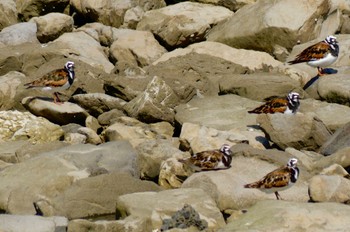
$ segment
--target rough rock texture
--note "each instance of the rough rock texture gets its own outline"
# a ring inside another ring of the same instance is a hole
[[[83,108],[87,110],[88,113],[92,115],[97,117],[101,114],[105,112],[107,112],[113,109],[117,109],[122,110],[124,105],[127,103],[124,100],[101,93],[91,93],[87,94],[79,94],[72,96],[72,101],[76,103]]]
[[[129,116],[136,118],[141,121],[148,123],[152,123],[162,121],[166,121],[170,123],[174,123],[174,117],[175,115],[174,108],[178,103],[178,97],[171,88],[167,85],[165,81],[158,77],[154,77],[150,83],[149,83],[144,92],[126,104],[125,103],[124,109]]]
[[[136,192],[157,191],[161,190],[154,182],[142,181],[133,177],[126,173],[113,172],[109,174],[100,174],[96,173],[96,176],[79,180],[74,183],[68,188],[65,191],[50,199],[42,199],[35,202],[45,217],[55,215],[61,215],[66,217],[71,220],[71,219],[95,217],[100,215],[112,215],[115,211],[115,207],[114,203],[120,195],[122,195]],[[75,199],[77,195],[80,199]]]
[[[72,6],[77,13],[79,20],[83,20],[89,22],[100,22],[106,25],[116,27],[120,27],[124,22],[124,17],[129,9],[131,10],[139,6],[143,12],[148,10],[160,8],[165,6],[165,2],[163,0],[141,1],[140,2],[133,0],[120,1],[104,0],[97,2],[93,0],[73,0],[71,2]]]
[[[68,32],[72,32],[73,28],[73,18],[67,15],[59,13],[50,13],[40,17],[35,17],[30,20],[34,22],[37,24],[37,36],[38,40],[42,43],[46,43],[54,40],[64,33]]]
[[[0,109],[3,110],[8,110],[13,108],[15,104],[15,98],[17,91],[17,89],[22,82],[22,81],[25,77],[25,75],[21,73],[14,71],[12,71],[0,77]]]
[[[134,162],[136,155],[129,143],[125,141],[107,143],[99,146],[89,145],[76,145],[65,147],[61,149],[41,154],[40,156],[30,159],[25,162],[10,166],[0,172],[0,178],[3,184],[0,187],[0,208],[5,212],[13,214],[35,214],[33,202],[47,199],[54,197],[63,192],[73,184],[76,180],[87,178],[102,171],[107,172],[120,171],[132,174],[138,176]]]
[[[243,8],[235,14],[228,20],[210,31],[207,37],[209,41],[215,41],[224,43],[237,48],[251,49],[265,51],[273,55],[275,44],[291,50],[298,40],[303,42],[317,37],[320,32],[323,19],[327,14],[330,9],[330,5],[328,0],[317,0],[312,2],[300,0],[279,0],[275,1],[263,0]],[[290,9],[293,9],[293,14],[290,13]]]
[[[14,24],[17,23],[18,19],[17,18],[17,12],[16,5],[15,1],[11,0],[2,0],[0,4],[0,12],[2,16],[0,19],[0,30],[1,30],[6,27]]]
[[[310,199],[315,202],[334,202],[345,203],[350,201],[350,180],[338,175],[316,175],[310,179],[309,190]]]
[[[171,217],[174,213],[182,208],[186,203],[192,206],[199,214],[201,218],[207,221],[209,230],[216,230],[225,224],[223,217],[213,200],[201,189],[189,188],[187,189],[165,190],[158,193],[150,192],[127,194],[119,197],[116,204],[117,206],[116,213],[118,217],[124,218],[130,215],[133,216],[137,216],[141,218],[151,218],[152,222],[152,229],[160,229],[164,218]]]
[[[331,134],[330,130],[326,126],[322,121],[313,114],[304,114],[288,115],[277,113],[279,114],[261,114],[257,116],[257,121],[261,127],[272,141],[279,147],[282,149],[284,149],[288,147],[292,147],[296,149],[316,150],[320,147],[330,138]]]
[[[237,0],[233,1],[227,0],[193,0],[191,1],[197,2],[209,4],[217,5],[225,7],[233,11],[236,11],[243,7],[247,5],[252,4],[256,2],[256,0]]]
[[[104,132],[105,140],[108,141],[123,140],[127,140],[132,143],[135,148],[139,144],[145,140],[152,139],[164,139],[169,138],[173,135],[174,129],[172,125],[167,122],[162,122],[150,124],[145,124],[135,119],[127,117],[120,117],[117,121],[110,126],[106,128]]]
[[[51,12],[63,12],[69,3],[69,0],[17,0],[16,3],[18,11],[19,17],[21,19],[27,21],[31,18],[37,16],[44,15]]]
[[[17,45],[25,43],[39,43],[39,42],[36,35],[37,30],[37,26],[35,23],[29,22],[23,22],[25,23],[20,23],[9,26],[3,29],[0,33],[0,42],[6,45]]]
[[[237,231],[247,232],[250,231],[277,231],[281,230],[290,232],[299,230],[304,231],[341,231],[345,228],[349,228],[350,211],[349,206],[341,205],[334,203],[321,203],[317,204],[309,203],[300,203],[284,201],[261,201],[247,210],[247,213],[242,214],[218,231],[222,232]]]
[[[46,119],[41,117],[37,117],[27,112],[11,111],[0,111],[0,121],[1,127],[0,134],[0,138],[2,141],[11,140],[21,140],[28,139],[34,143],[39,142],[43,142],[59,140],[63,135],[63,130],[57,125],[50,122]]]
[[[57,216],[53,217],[42,217],[30,215],[8,215],[2,214],[0,217],[0,231],[10,231],[17,232],[15,231],[30,232],[57,232],[64,231],[68,224],[68,220],[66,218]]]
[[[340,128],[324,143],[320,149],[319,153],[320,153],[327,156],[328,155],[330,155],[334,153],[338,150],[346,147],[350,147],[349,138],[350,123],[347,123],[344,127]]]
[[[215,25],[231,16],[233,13],[229,10],[223,7],[209,5],[190,2],[184,2],[173,5],[164,7],[163,8],[146,12],[140,21],[137,26],[137,30],[151,31],[161,42],[168,49],[173,49],[177,47],[184,47],[192,43],[205,40],[205,35],[212,26]]]
[[[181,187],[182,184],[184,180],[185,179],[190,176],[194,172],[189,168],[185,168],[184,165],[175,158],[168,158],[168,159],[162,162],[160,166],[160,168],[158,180],[158,184],[161,186],[166,189],[177,188]]]
[[[22,103],[25,108],[33,114],[37,116],[41,116],[46,118],[55,123],[62,125],[70,123],[77,123],[83,125],[85,124],[85,120],[88,114],[84,109],[77,105],[69,102],[65,102],[59,105],[45,99],[36,98],[30,97],[22,99]]]
[[[247,109],[252,108],[258,103],[254,101],[234,95],[225,95],[221,96],[217,96],[200,98],[195,98],[186,104],[182,104],[175,108],[176,113],[175,120],[182,125],[183,123],[188,122],[196,124],[200,124],[205,126],[219,130],[226,130],[235,129],[246,130],[248,125],[254,125],[256,116],[247,113]]]
[[[162,161],[164,161],[171,157],[182,157],[182,152],[173,145],[171,141],[163,140],[147,140],[137,145],[136,150],[138,151],[137,162],[141,176],[141,178],[146,179],[151,179],[155,178],[159,175]]]

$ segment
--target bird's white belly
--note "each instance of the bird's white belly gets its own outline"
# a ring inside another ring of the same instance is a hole
[[[321,59],[317,60],[315,60],[307,62],[307,64],[313,67],[326,67],[330,65],[336,61],[337,59],[337,57],[332,56],[330,52],[328,55],[327,53],[327,56]]]
[[[58,92],[63,90],[67,90],[70,86],[69,82],[67,81],[63,86],[55,87],[48,86],[42,87],[40,88],[44,91],[53,92]]]

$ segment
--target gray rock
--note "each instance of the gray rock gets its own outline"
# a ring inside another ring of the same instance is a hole
[[[322,146],[319,151],[319,153],[320,153],[327,156],[332,154],[341,149],[346,147],[350,147],[349,135],[350,129],[350,123],[346,123],[344,127],[338,129]]]
[[[122,220],[100,220],[94,221],[82,219],[78,219],[69,221],[68,228],[68,232],[86,232],[87,230],[103,232],[109,232],[114,230],[119,231],[127,231],[129,230],[133,232],[137,232],[152,231],[151,220],[146,218],[142,218],[130,216]]]
[[[334,103],[329,103],[324,101],[320,101],[312,99],[304,99],[306,100],[301,100],[300,111],[302,113],[314,113],[317,117],[321,119],[324,124],[333,132],[334,132],[340,128],[343,128],[346,124],[350,122],[350,108],[346,106]]]
[[[57,125],[50,122],[46,119],[41,117],[37,117],[28,112],[10,111],[0,111],[0,123],[1,127],[0,132],[0,140],[28,140],[34,143],[41,142],[55,141],[60,139],[63,135],[63,130]]]
[[[135,167],[135,163],[136,153],[127,141],[121,141],[119,142],[106,143],[99,146],[81,144],[65,147],[51,152],[43,153],[39,156],[8,167],[0,172],[0,177],[3,183],[0,187],[0,200],[1,210],[7,213],[14,214],[35,214],[33,202],[43,199],[51,199],[67,189],[77,180],[87,178],[91,175],[95,175],[96,171],[102,169],[108,172],[112,172],[116,171],[130,173],[135,176],[139,176]]]
[[[30,20],[31,22],[35,22],[37,25],[37,36],[38,40],[42,43],[46,43],[54,40],[64,33],[68,32],[72,32],[73,28],[73,18],[68,15],[60,13],[50,13],[40,17],[35,17]]]
[[[174,145],[171,141],[165,140],[147,140],[137,145],[136,149],[138,153],[137,160],[138,167],[141,175],[141,178],[146,179],[153,179],[159,176],[160,171],[161,167],[161,163],[169,158],[177,156],[182,158],[182,152],[177,148]]]
[[[22,147],[20,147],[15,151],[15,155],[18,160],[18,162],[22,162],[40,155],[42,153],[58,150],[69,145],[69,144],[66,143],[61,141],[51,141],[53,142],[35,143],[36,144],[26,142]]]
[[[201,231],[206,230],[208,226],[208,224],[205,220],[201,219],[200,220],[200,215],[195,211],[191,205],[185,204],[183,208],[175,213],[175,214],[171,216],[171,219],[164,219],[162,224],[161,231],[164,231],[169,230],[175,228],[185,229],[190,227],[193,226],[197,228]]]
[[[281,74],[263,73],[255,73],[248,75],[239,74],[223,77],[219,82],[220,94],[227,94],[229,93],[234,94],[251,99],[261,101],[266,98],[273,96],[286,96],[289,92],[293,91],[302,94],[303,91],[301,87],[299,82],[290,78],[289,76]]]
[[[338,175],[316,175],[310,179],[309,190],[310,200],[316,202],[337,202],[342,203],[350,201],[350,180]]]
[[[236,13],[228,20],[210,31],[207,38],[210,41],[216,41],[228,44],[232,47],[265,51],[273,55],[274,45],[277,44],[290,50],[296,44],[297,40],[306,41],[311,38],[315,38],[319,35],[323,17],[327,14],[330,9],[330,5],[328,1],[324,0],[319,0],[313,3],[300,0],[294,1],[284,1],[280,0],[273,2],[268,0],[264,0],[251,5],[246,6]],[[315,26],[315,18],[318,19]],[[291,8],[294,11],[291,13]]]
[[[296,149],[316,150],[320,147],[330,138],[331,134],[330,130],[326,126],[319,118],[313,114],[305,114],[287,115],[278,113],[276,114],[258,114],[257,121],[261,127],[268,136],[276,145],[282,149],[284,149],[288,147],[292,147]]]
[[[64,138],[64,142],[71,144],[71,145],[76,144],[83,144],[87,143],[87,136],[80,133],[66,133]]]
[[[170,87],[160,78],[155,76],[152,80],[147,86],[144,92],[126,104],[125,103],[124,109],[129,116],[136,118],[141,121],[148,123],[153,123],[161,121],[166,121],[170,123],[174,123],[174,117],[175,115],[174,108],[178,103],[178,97]]]
[[[264,201],[260,201],[255,205],[247,210],[247,212],[239,216],[234,220],[218,231],[220,232],[239,231],[245,232],[252,231],[284,231],[289,232],[301,230],[302,231],[329,231],[333,232],[338,231],[343,231],[344,229],[349,227],[350,211],[349,207],[347,206],[336,203],[321,203],[317,204],[311,203],[302,203],[283,201],[273,201],[268,200]]]
[[[86,118],[85,123],[86,127],[92,130],[96,133],[101,133],[99,132],[103,129],[102,128],[97,119],[94,117],[90,115]]]
[[[37,29],[37,25],[35,23],[27,22],[22,22],[24,23],[20,23],[9,26],[3,29],[0,33],[0,42],[8,46],[13,45],[17,45],[25,43],[39,43],[39,42],[36,36]]]
[[[149,65],[156,60],[168,51],[158,43],[151,32],[145,31],[139,31],[131,30],[131,32],[125,34],[124,36],[120,36],[110,47],[110,55],[112,60],[116,61],[116,65],[120,65],[120,63],[129,64],[131,68],[134,66],[144,67]]]
[[[162,162],[160,166],[160,170],[158,180],[158,184],[165,189],[180,188],[184,180],[188,177],[193,174],[192,168],[188,168],[183,165],[183,163],[179,162],[177,158],[173,157],[171,157]],[[180,157],[178,158],[182,158],[184,157]],[[188,156],[189,158],[189,153]]]
[[[62,217],[58,216],[50,217],[42,217],[30,215],[10,215],[2,214],[0,217],[0,231],[23,232],[62,232],[66,231],[68,224],[67,218]]]
[[[149,83],[152,79],[150,76],[134,75],[130,76],[126,76],[122,75],[123,76],[118,76],[118,78],[111,78],[105,81],[104,87],[106,94],[119,98],[120,98],[126,101],[130,101],[139,95],[143,93]]]
[[[82,127],[78,129],[78,133],[83,135],[86,136],[86,143],[88,143],[96,145],[103,143],[101,139],[95,131],[90,128],[86,127]]]
[[[11,71],[6,74],[0,77],[0,109],[2,110],[6,110],[13,109],[15,105],[16,98],[15,97],[17,93],[17,89],[25,78],[25,75],[21,73],[15,71]]]
[[[114,68],[113,64],[109,61],[106,55],[103,50],[102,46],[95,40],[84,32],[73,32],[69,33],[65,33],[48,45],[49,46],[57,46],[57,43],[65,45],[66,50],[69,50],[68,58],[71,58],[79,60],[96,68],[101,69],[108,73]]]
[[[350,165],[350,147],[345,147],[338,150],[334,153],[328,156],[323,157],[319,159],[314,162],[314,170],[316,170],[320,171],[334,164],[338,164],[342,166],[343,168],[348,169]]]
[[[161,77],[174,91],[178,95],[182,101],[187,102],[196,94],[209,95],[217,95],[219,92],[219,86],[218,82],[221,78],[230,77],[234,74],[242,74],[251,73],[260,70],[264,70],[270,68],[275,68],[282,64],[267,53],[241,49],[236,49],[221,43],[213,42],[201,42],[189,46],[183,49],[177,49],[165,54],[151,65],[147,70],[148,75]]]
[[[20,19],[24,21],[28,21],[29,19],[33,17],[43,15],[52,12],[63,12],[66,7],[68,6],[69,2],[69,0],[47,0],[49,1],[43,0],[17,0],[16,3]]]
[[[84,109],[77,105],[69,102],[65,102],[59,105],[50,101],[44,100],[38,98],[32,97],[27,97],[22,100],[22,104],[26,109],[35,115],[43,117],[55,123],[62,125],[72,123],[76,123],[81,125],[85,125],[85,120],[88,114]]]
[[[174,213],[182,208],[186,203],[189,204],[200,214],[201,218],[208,222],[208,230],[214,231],[225,225],[222,215],[216,205],[216,204],[206,192],[200,189],[190,188],[186,189],[166,190],[157,193],[153,192],[133,193],[120,196],[117,201],[116,206],[117,207],[116,212],[119,218],[124,218],[128,216],[137,216],[141,218],[150,218],[152,222],[152,229],[160,229],[164,218],[170,218]]]
[[[97,116],[99,117],[97,118],[100,125],[104,125],[109,126],[116,122],[117,122],[118,118],[124,116],[126,116],[124,112],[122,110],[114,109]]]
[[[112,26],[118,28],[123,24],[126,11],[132,8],[136,5],[140,6],[145,11],[160,8],[165,6],[165,2],[162,0],[153,0],[144,2],[140,2],[132,0],[121,1],[115,2],[109,0],[105,0],[97,2],[89,0],[74,0],[70,2],[71,6],[75,11],[79,13],[80,17],[82,17],[86,20],[90,22],[99,22],[105,25]]]
[[[232,129],[247,130],[248,126],[255,125],[256,117],[257,116],[247,113],[247,110],[254,107],[259,103],[236,95],[231,95],[214,96],[210,96],[202,98],[195,98],[186,104],[182,104],[175,108],[176,113],[175,118],[176,122],[182,125],[186,122],[201,125],[219,130],[228,130]]]
[[[126,140],[130,142],[135,148],[139,144],[145,140],[154,139],[168,139],[172,137],[174,132],[174,128],[170,123],[166,122],[162,122],[150,124],[146,124],[141,122],[136,119],[127,117],[120,117],[117,122],[106,128],[107,129],[103,132],[105,141],[111,141]]]
[[[0,160],[4,162],[11,163],[16,163],[21,162],[20,157],[17,156],[17,151],[21,149],[23,147],[29,147],[31,143],[27,141],[10,141],[6,142],[1,142],[0,151]]]
[[[235,12],[236,11],[247,5],[252,4],[256,2],[256,0],[237,0],[233,1],[227,0],[220,1],[222,0],[195,0],[193,1],[207,4],[211,4],[225,7]]]
[[[168,49],[173,49],[179,47],[186,47],[187,45],[205,40],[205,36],[206,34],[212,26],[217,24],[233,15],[231,11],[223,7],[191,2],[181,2],[176,4],[164,7],[163,8],[146,12],[137,26],[137,30],[142,30],[151,31],[161,42]]]
[[[45,198],[35,202],[45,217],[56,215],[61,215],[67,217],[69,220],[81,218],[99,217],[100,216],[111,215],[115,213],[115,206],[114,202],[122,195],[138,192],[159,191],[161,188],[152,182],[142,181],[129,175],[131,174],[114,172],[109,174],[104,174],[79,180],[74,183],[63,192],[49,199]]]
[[[0,4],[0,11],[2,16],[0,19],[0,30],[1,30],[6,27],[14,24],[18,22],[16,5],[15,1],[11,0],[2,0]]]
[[[124,105],[127,103],[123,100],[119,98],[113,97],[109,95],[101,93],[88,93],[86,94],[81,94],[73,95],[72,98],[73,102],[77,103],[78,105],[87,110],[88,113],[96,117],[105,112],[109,111],[113,109],[117,109],[122,110]]]

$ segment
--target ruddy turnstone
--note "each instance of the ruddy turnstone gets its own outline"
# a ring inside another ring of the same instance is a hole
[[[30,88],[34,88],[41,89],[45,91],[53,92],[54,96],[54,103],[61,103],[61,102],[58,96],[58,91],[60,91],[68,89],[73,84],[75,77],[74,66],[74,62],[70,61],[69,61],[65,64],[64,68],[60,69],[54,70],[46,74],[42,77],[29,83],[26,83],[27,89]]]
[[[269,173],[261,179],[259,181],[252,183],[244,185],[245,188],[256,188],[262,191],[267,193],[271,193],[274,192],[276,196],[277,200],[281,199],[280,195],[279,195],[278,191],[282,191],[287,189],[291,187],[297,181],[299,174],[299,170],[297,166],[296,165],[298,160],[295,158],[290,158],[286,166],[277,169]]]
[[[300,97],[299,93],[294,92],[290,92],[287,96],[288,97],[284,98],[277,97],[269,99],[266,103],[252,110],[248,111],[248,113],[253,113],[257,114],[266,113],[278,113],[291,114],[295,114],[298,110],[300,106],[300,100],[299,102]]]
[[[313,67],[317,67],[318,71],[318,75],[320,76],[324,74],[322,67],[326,67],[330,65],[336,61],[338,57],[339,51],[339,47],[337,43],[336,37],[335,37],[331,35],[324,38],[326,39],[311,46],[310,46],[304,50],[298,55],[296,57],[294,60],[287,62],[290,64],[295,64],[300,63],[307,62],[307,64]]]
[[[180,159],[179,161],[189,166],[195,171],[206,171],[211,170],[226,169],[231,167],[232,157],[232,151],[230,150],[230,146],[226,144],[223,144],[220,149],[204,151],[197,153],[186,159]]]

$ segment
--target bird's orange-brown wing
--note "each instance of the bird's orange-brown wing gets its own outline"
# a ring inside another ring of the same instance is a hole
[[[324,58],[330,51],[330,47],[327,43],[322,41],[309,47],[304,50],[293,60],[288,62],[290,64],[294,64],[316,60]]]
[[[60,70],[55,70],[44,75],[43,77],[33,81],[25,84],[26,87],[27,85],[27,88],[38,87],[50,86],[55,87],[61,86],[65,84],[67,82],[69,73],[63,69],[58,69]]]
[[[221,157],[222,155],[220,151],[218,150],[212,150],[210,151],[204,151],[194,154],[190,159],[192,164],[204,170],[209,170],[215,168],[216,164],[221,161]]]
[[[260,180],[250,184],[245,185],[244,187],[249,188],[267,188],[265,189],[273,188],[284,187],[288,185],[291,177],[290,171],[288,167],[282,167],[280,168],[275,170],[271,172],[266,175],[261,179]]]
[[[248,111],[248,113],[254,113],[258,114],[265,113],[275,113],[279,112],[280,113],[284,113],[288,104],[288,101],[284,98],[274,98],[272,99],[271,99],[264,104],[254,109],[255,110]]]

